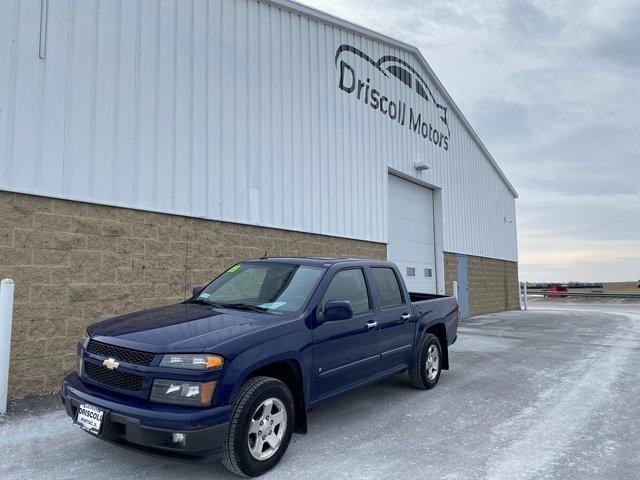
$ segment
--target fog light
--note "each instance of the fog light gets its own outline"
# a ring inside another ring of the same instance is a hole
[[[172,436],[172,444],[176,446],[177,447],[184,449],[186,446],[186,434],[182,433],[173,433]]]

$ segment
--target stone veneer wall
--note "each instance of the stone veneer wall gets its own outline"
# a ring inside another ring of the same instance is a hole
[[[518,286],[518,266],[517,262],[474,256],[468,256],[468,291],[470,316],[481,315],[503,311],[520,309]],[[445,252],[445,287],[447,295],[452,295],[453,287],[453,281],[457,279],[456,254]]]
[[[190,296],[191,288],[205,283],[238,260],[261,256],[266,252],[272,256],[351,256],[386,259],[386,245],[355,240],[112,207],[0,191],[0,277],[15,279],[15,301],[12,336],[9,395],[13,398],[58,390],[63,374],[74,369],[76,342],[84,335],[87,325],[102,319],[136,310],[178,302]]]

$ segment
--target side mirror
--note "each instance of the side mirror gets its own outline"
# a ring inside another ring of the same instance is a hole
[[[352,305],[350,301],[345,301],[336,300],[332,301],[329,301],[325,304],[323,312],[323,321],[334,321],[345,320],[349,319],[353,317],[353,312]]]
[[[192,293],[194,297],[195,296],[202,292],[204,289],[204,287],[195,287],[192,289]]]

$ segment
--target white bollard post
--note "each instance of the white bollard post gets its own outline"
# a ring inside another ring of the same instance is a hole
[[[9,279],[3,279],[0,283],[0,414],[6,414],[8,397],[8,384],[12,321],[13,310],[14,284],[13,280]]]
[[[522,294],[523,288],[522,281],[521,283],[519,279],[517,283],[518,287],[519,306],[519,310],[524,310]]]
[[[527,283],[525,280],[523,287],[523,301],[524,309],[526,312],[527,308]]]
[[[456,299],[457,302],[458,300],[458,283],[455,279],[453,282],[453,295]]]

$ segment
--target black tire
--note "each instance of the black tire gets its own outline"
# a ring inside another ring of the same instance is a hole
[[[442,351],[440,343],[437,337],[431,334],[425,334],[422,339],[419,353],[413,364],[409,369],[409,377],[411,385],[415,388],[424,390],[431,389],[436,386],[440,377],[442,361]],[[437,367],[437,376],[430,378],[427,369],[428,352],[432,346],[435,346],[438,358]]]
[[[223,449],[222,463],[227,469],[239,475],[253,477],[263,474],[275,466],[283,456],[289,444],[294,429],[295,417],[293,396],[286,384],[272,377],[259,376],[248,379],[242,386],[233,404],[229,429]],[[286,423],[286,428],[278,448],[269,459],[259,460],[252,455],[249,445],[249,428],[254,414],[264,401],[270,398],[279,399],[285,407]]]

